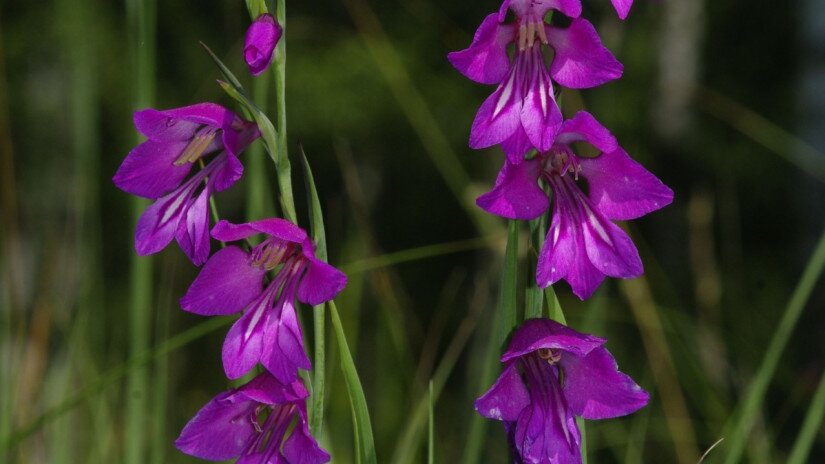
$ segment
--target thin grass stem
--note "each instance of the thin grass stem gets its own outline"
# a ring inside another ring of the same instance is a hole
[[[819,280],[825,267],[825,232],[824,230],[811,256],[777,326],[761,364],[750,386],[737,415],[735,421],[729,424],[724,435],[727,439],[728,453],[724,462],[728,464],[739,463],[756,417],[762,409],[770,382],[777,368],[783,352],[791,338],[794,329],[814,288]]]

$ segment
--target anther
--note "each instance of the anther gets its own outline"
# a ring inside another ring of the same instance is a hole
[[[193,163],[200,158],[215,138],[217,134],[217,130],[209,130],[207,131],[199,131],[184,149],[181,154],[173,163],[176,166],[180,166],[186,163]]]
[[[557,350],[545,348],[542,348],[537,351],[538,356],[546,361],[551,365],[556,363],[560,361],[561,357],[561,351]]]

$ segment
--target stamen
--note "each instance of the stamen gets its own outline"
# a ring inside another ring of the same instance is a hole
[[[522,52],[526,49],[527,33],[527,27],[524,23],[519,26],[519,48]]]
[[[550,43],[547,37],[544,23],[543,21],[537,26],[538,35],[542,43],[546,45]]]
[[[532,21],[530,21],[527,26],[527,44],[528,48],[533,46],[535,42],[536,26],[537,26],[536,22]]]
[[[181,154],[173,163],[176,166],[180,166],[186,163],[193,163],[201,157],[205,151],[215,138],[217,134],[218,130],[207,130],[196,133],[190,142],[184,149]]]
[[[538,356],[546,361],[551,365],[559,362],[562,356],[560,350],[557,350],[545,348],[542,348],[537,351]]]

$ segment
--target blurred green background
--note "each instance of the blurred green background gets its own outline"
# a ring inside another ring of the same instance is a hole
[[[626,68],[623,79],[599,88],[561,96],[566,114],[584,106],[616,134],[627,151],[676,191],[674,205],[628,225],[648,272],[630,283],[607,280],[592,299],[581,303],[563,283],[555,287],[571,327],[605,336],[622,369],[652,393],[651,406],[630,417],[587,424],[588,462],[697,462],[702,453],[724,437],[705,461],[722,462],[730,453],[732,423],[749,436],[741,462],[765,463],[825,461],[823,370],[825,366],[825,288],[817,283],[824,258],[813,253],[825,220],[825,4],[815,1],[637,0],[626,23],[619,21],[607,0],[585,0],[585,13]],[[495,149],[477,152],[467,148],[468,131],[478,106],[494,88],[469,82],[449,66],[445,53],[466,47],[482,18],[500,6],[495,0],[467,2],[345,0],[287,3],[287,104],[290,148],[296,168],[299,141],[312,163],[325,212],[331,262],[349,272],[350,284],[337,300],[372,415],[379,463],[423,462],[426,448],[426,386],[431,377],[442,387],[434,408],[436,462],[504,462],[505,438],[498,423],[474,429],[482,439],[475,460],[466,443],[475,422],[472,401],[479,393],[502,265],[506,223],[475,211],[474,198],[490,187],[503,155]],[[39,2],[0,2],[0,305],[0,445],[0,461],[12,463],[124,462],[135,453],[150,463],[193,462],[172,447],[180,428],[209,398],[226,387],[219,352],[227,326],[198,326],[204,319],[180,311],[177,302],[197,272],[175,245],[147,260],[153,269],[150,325],[144,330],[152,356],[130,363],[129,274],[134,223],[130,197],[114,187],[109,179],[137,139],[131,121],[136,95],[127,3],[99,0],[56,0]],[[156,69],[148,71],[155,108],[177,107],[206,100],[232,105],[214,82],[220,75],[197,41],[206,42],[252,90],[240,53],[249,16],[240,0],[158,1],[156,12]],[[259,148],[243,154],[247,174],[232,190],[216,195],[222,217],[237,222],[271,207],[275,199],[273,165]],[[328,409],[322,443],[339,463],[353,462],[351,412],[329,336]],[[742,405],[760,373],[768,388],[750,401],[752,416],[741,420]],[[138,398],[145,406],[144,420],[128,425],[126,403]],[[294,172],[300,218],[307,226],[301,171]],[[776,333],[776,372],[760,367]],[[127,389],[127,373],[145,372],[146,389]],[[270,183],[265,198],[257,194],[252,178]],[[527,271],[526,226],[520,268]],[[793,333],[777,330],[784,315]],[[808,280],[799,281],[810,260]]]

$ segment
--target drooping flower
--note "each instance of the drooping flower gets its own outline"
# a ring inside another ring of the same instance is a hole
[[[244,58],[252,75],[257,76],[264,72],[270,65],[274,56],[275,47],[282,34],[282,29],[273,16],[269,12],[258,16],[248,28],[245,39],[244,54]]]
[[[582,299],[589,297],[605,277],[632,278],[642,274],[643,267],[637,251],[628,235],[612,222],[635,219],[672,203],[673,192],[651,173],[630,158],[609,131],[587,112],[579,112],[572,119],[565,121],[551,149],[519,164],[506,160],[493,189],[477,199],[477,204],[488,212],[512,219],[534,219],[547,211],[550,201],[538,182],[539,178],[550,186],[553,196],[553,217],[539,258],[536,276],[538,285],[545,287],[564,278],[571,286],[574,293]],[[593,158],[578,157],[569,145],[579,141],[589,142],[602,153]],[[586,181],[586,194],[577,182],[580,178]]]
[[[562,116],[555,99],[553,81],[567,88],[580,89],[598,86],[621,76],[623,67],[602,43],[594,27],[587,20],[578,17],[581,11],[580,2],[571,0],[552,0],[538,1],[515,0],[505,1],[500,12],[488,15],[479,27],[469,48],[448,54],[448,58],[455,68],[470,79],[483,84],[498,84],[498,88],[481,106],[471,127],[470,148],[484,148],[500,143],[511,162],[518,164],[533,147],[540,151],[549,150],[562,123]],[[551,7],[574,18],[567,28],[554,27],[544,22],[544,15]],[[516,23],[502,24],[508,7],[516,13]],[[542,45],[547,45],[553,49],[553,57],[548,70]],[[507,48],[510,43],[515,43],[512,61],[508,56]]]
[[[228,315],[243,311],[243,315],[231,328],[224,342],[222,356],[225,373],[231,379],[236,379],[246,374],[259,362],[282,383],[290,383],[297,378],[299,368],[308,370],[312,367],[304,349],[303,340],[295,309],[295,298],[308,305],[318,305],[335,297],[346,284],[346,276],[336,268],[315,258],[313,242],[301,228],[284,219],[273,218],[237,225],[221,220],[212,230],[212,237],[225,242],[241,240],[258,233],[267,234],[267,238],[249,252],[232,244],[215,253],[204,266],[180,302],[184,310],[205,316]],[[276,270],[275,275],[264,288],[265,275],[269,270]]]
[[[330,455],[320,447],[309,432],[305,400],[308,394],[301,380],[283,384],[267,372],[263,372],[242,387],[221,393],[208,402],[187,424],[175,442],[176,447],[182,452],[199,458],[217,461],[238,458],[237,464],[320,464],[330,461]],[[289,426],[297,419],[297,423],[287,437]]]
[[[138,131],[149,139],[133,149],[126,157],[113,178],[115,185],[123,191],[156,201],[146,209],[138,221],[135,237],[135,248],[139,255],[152,254],[164,249],[174,237],[193,264],[199,265],[206,261],[210,253],[208,203],[211,194],[227,189],[241,177],[244,168],[236,156],[259,135],[256,125],[239,117],[227,109],[213,103],[203,103],[181,108],[166,110],[147,109],[134,113],[134,122]],[[190,176],[194,162],[208,158],[205,166]]]
[[[574,416],[586,419],[607,419],[629,414],[648,404],[649,396],[630,377],[619,371],[612,355],[602,346],[607,340],[577,332],[550,319],[531,319],[517,329],[507,350],[500,359],[505,365],[504,371],[493,386],[475,402],[475,408],[483,417],[503,421],[517,462],[535,464],[581,464],[580,435]]]

